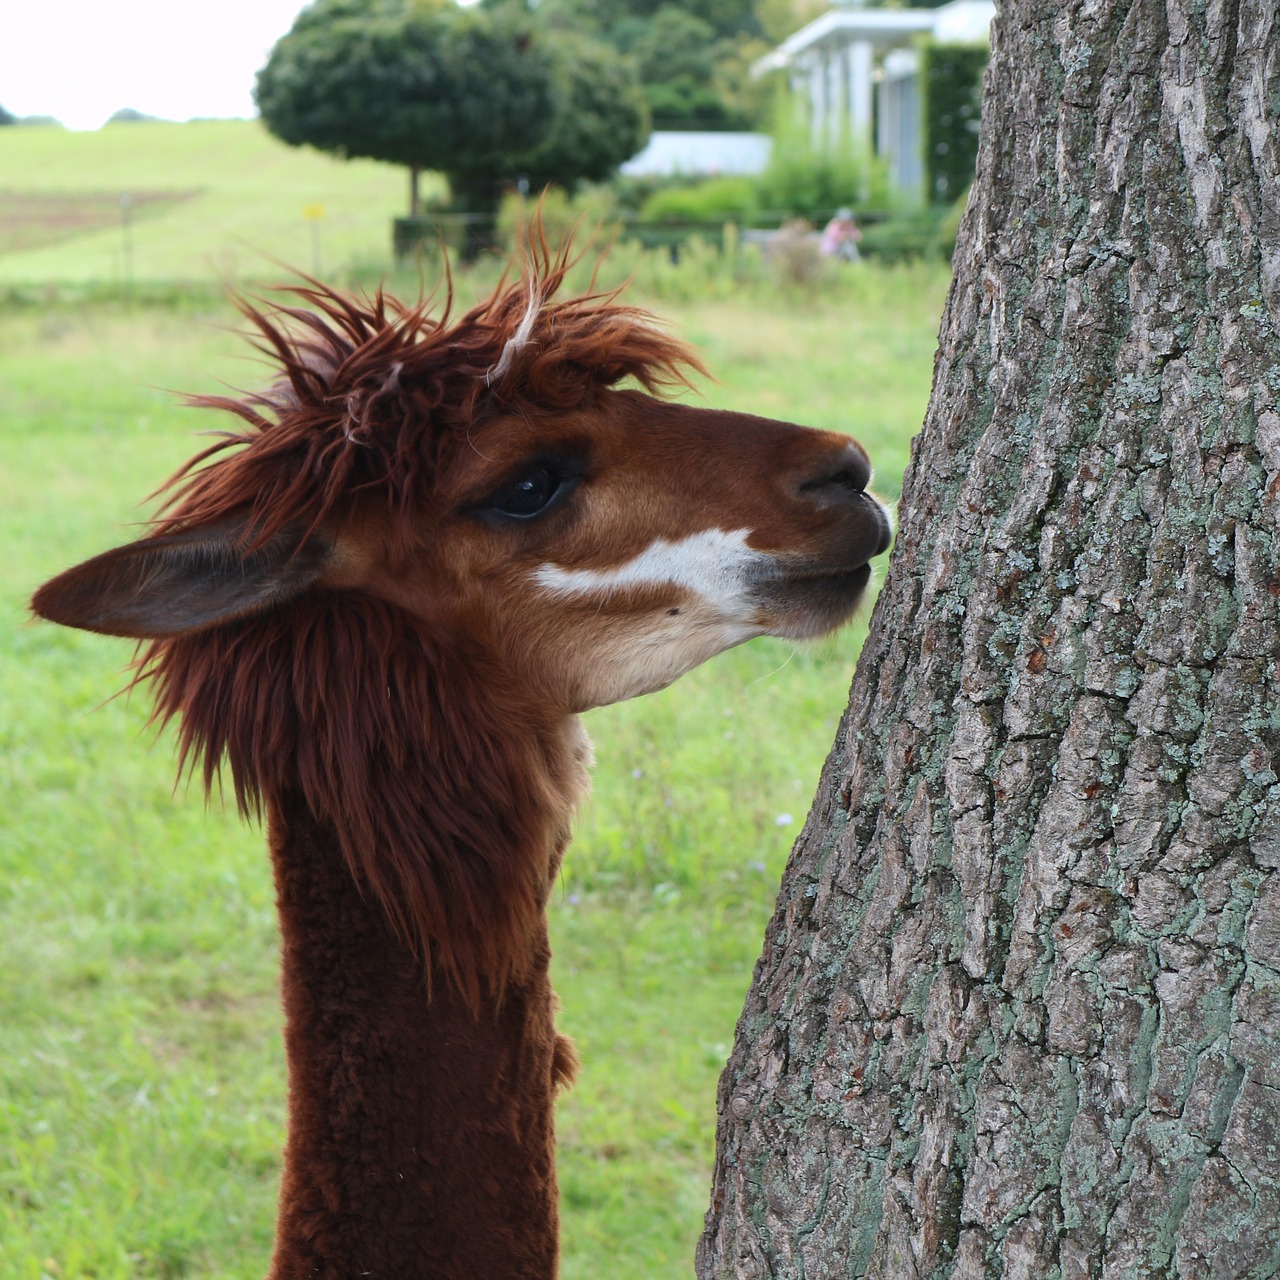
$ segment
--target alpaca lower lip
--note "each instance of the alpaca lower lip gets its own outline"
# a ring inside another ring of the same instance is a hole
[[[864,564],[852,570],[784,579],[773,583],[759,592],[758,599],[762,616],[767,619],[766,630],[771,634],[795,640],[813,639],[830,633],[848,621],[865,596],[872,572],[870,564]]]
[[[871,567],[869,563],[865,563],[850,571],[829,575],[823,575],[806,580],[807,584],[822,589],[828,589],[846,594],[850,592],[860,592],[865,588],[871,577]]]
[[[851,569],[828,572],[808,573],[782,579],[777,584],[783,588],[821,588],[829,586],[836,589],[847,588],[861,589],[867,583],[871,574],[871,566],[869,561],[865,561]]]
[[[805,574],[786,577],[761,585],[757,591],[764,606],[777,605],[800,604],[807,608],[848,607],[861,596],[869,582],[872,570],[869,563],[864,563],[851,570]]]

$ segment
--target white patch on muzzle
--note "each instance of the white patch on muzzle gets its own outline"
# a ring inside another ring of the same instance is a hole
[[[773,576],[771,555],[748,548],[749,529],[729,531],[710,529],[676,540],[657,539],[632,559],[610,569],[566,569],[550,563],[541,565],[532,575],[536,584],[556,593],[574,595],[608,593],[633,587],[670,585],[687,590],[731,617],[748,608],[751,584]]]

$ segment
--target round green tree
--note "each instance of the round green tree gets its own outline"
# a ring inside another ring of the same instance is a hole
[[[580,181],[603,181],[646,144],[650,133],[650,117],[643,90],[631,63],[602,43],[580,35],[560,31],[554,39],[558,67],[559,111],[543,144],[517,159],[518,177],[524,177],[533,191],[552,184],[571,190]]]
[[[449,178],[454,195],[481,209],[495,207],[503,177],[516,169],[517,160],[545,142],[560,107],[556,60],[550,42],[520,13],[461,9],[455,5],[412,0],[319,0],[301,13],[291,30],[276,44],[257,78],[255,97],[266,128],[287,143],[311,146],[347,157],[364,157],[407,165],[411,174],[410,213],[418,213],[418,175],[423,168],[441,171]]]

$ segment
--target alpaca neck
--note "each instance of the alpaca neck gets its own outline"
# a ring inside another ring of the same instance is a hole
[[[571,1049],[555,1035],[545,925],[525,975],[497,1003],[473,1012],[443,978],[428,985],[421,963],[387,925],[377,904],[360,893],[329,824],[308,811],[298,793],[285,793],[272,804],[270,824],[283,950],[282,978],[289,1080],[289,1121],[271,1280],[347,1280],[361,1276],[398,1280],[549,1280],[557,1271],[558,1235],[553,1123],[555,1086],[571,1071]]]

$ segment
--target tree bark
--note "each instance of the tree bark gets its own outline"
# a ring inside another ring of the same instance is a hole
[[[977,173],[940,337],[932,402],[904,484],[900,535],[838,737],[787,872],[721,1087],[714,1195],[698,1257],[699,1277],[965,1277],[1272,1277],[1280,1275],[1280,515],[1280,20],[1274,0],[1014,0],[995,23]]]

